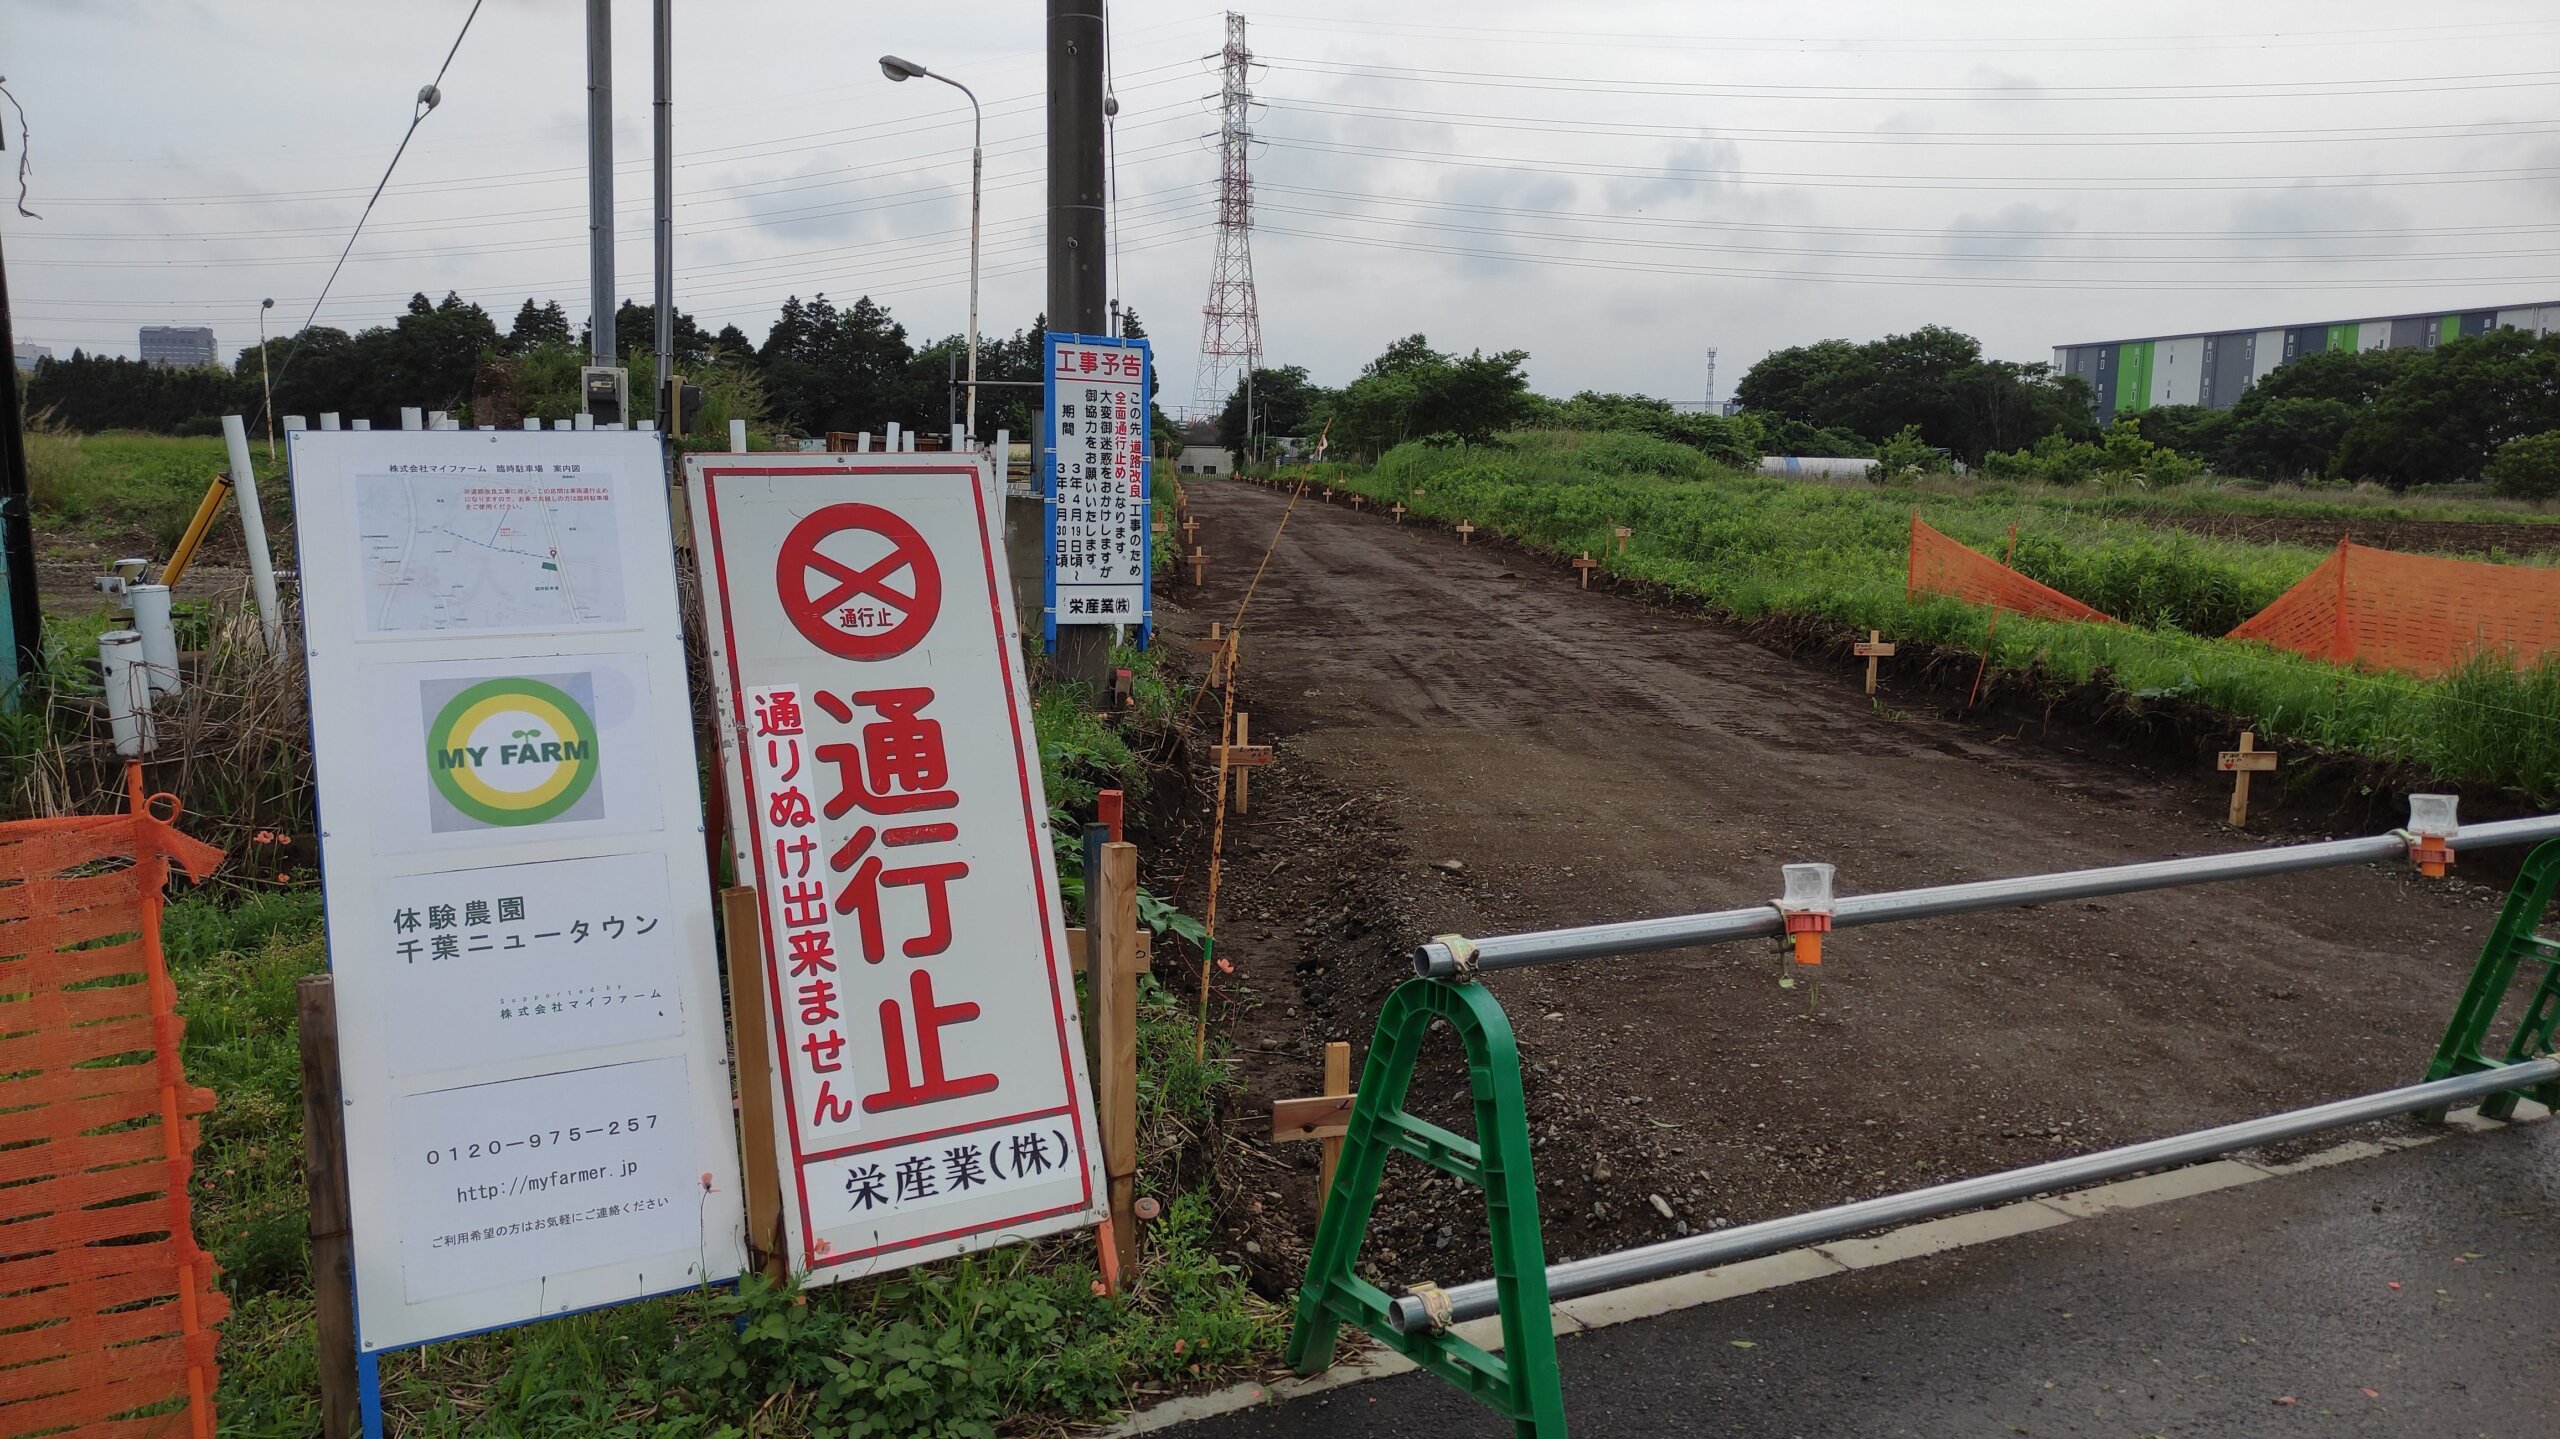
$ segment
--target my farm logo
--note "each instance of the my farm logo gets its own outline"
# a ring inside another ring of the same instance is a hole
[[[422,697],[427,714],[426,759],[435,797],[434,829],[536,826],[565,818],[590,818],[599,813],[593,786],[601,758],[590,681],[584,674],[538,677],[507,677],[428,686]]]

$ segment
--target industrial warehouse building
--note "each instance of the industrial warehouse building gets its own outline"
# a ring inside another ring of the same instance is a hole
[[[2181,335],[2055,347],[2054,370],[2087,380],[2095,396],[2098,421],[2163,405],[2199,405],[2228,409],[2248,386],[2285,362],[2315,351],[2430,347],[2449,339],[2509,326],[2536,335],[2560,331],[2560,301],[2514,307],[2430,313],[2264,329]]]

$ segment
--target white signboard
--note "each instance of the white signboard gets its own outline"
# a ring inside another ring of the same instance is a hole
[[[974,456],[888,453],[686,459],[739,874],[759,891],[774,1058],[773,1088],[791,1264],[817,1280],[851,1277],[1099,1221],[1105,1202],[1029,708],[998,536]]]
[[[607,432],[294,432],[290,438],[313,720],[328,938],[338,1009],[361,1348],[375,1352],[734,1277],[744,1264],[743,1212],[662,460],[654,435]]]
[[[1049,547],[1047,637],[1054,647],[1057,626],[1103,624],[1138,626],[1143,640],[1149,624],[1149,568],[1150,546],[1148,459],[1151,449],[1147,341],[1052,333],[1046,337],[1047,538]]]

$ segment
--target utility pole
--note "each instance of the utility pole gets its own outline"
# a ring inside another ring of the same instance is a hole
[[[41,623],[32,540],[30,493],[22,427],[22,394],[17,377],[4,262],[0,262],[0,346],[11,351],[11,399],[0,411],[0,567],[5,569],[5,585],[0,585],[0,619],[6,623],[8,646],[0,674],[0,707],[14,711],[24,704],[22,681],[42,671]]]
[[[587,0],[587,34],[590,227],[591,364],[604,368],[617,365],[612,110],[611,0]]]
[[[674,272],[672,247],[672,0],[653,0],[653,30],[654,93],[653,114],[654,262],[655,269],[654,320],[655,376],[660,433],[673,437],[682,423],[681,386],[674,349]]]
[[[1106,334],[1109,295],[1106,271],[1104,23],[1100,0],[1047,0],[1048,113],[1047,120],[1047,328],[1052,332]],[[1090,685],[1099,694],[1107,679],[1110,632],[1106,626],[1059,625],[1055,663],[1065,679]]]

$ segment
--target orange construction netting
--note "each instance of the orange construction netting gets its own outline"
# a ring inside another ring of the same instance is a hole
[[[2035,618],[2113,623],[2111,617],[1973,550],[1921,521],[1916,513],[1912,517],[1906,596],[1945,595]]]
[[[215,1325],[228,1307],[192,1230],[187,1190],[200,1116],[215,1096],[187,1085],[179,1062],[181,1026],[159,940],[163,895],[173,860],[200,880],[221,854],[146,813],[0,823],[0,1433],[131,1439],[214,1434]]]
[[[2523,666],[2560,652],[2560,570],[2413,555],[2355,545],[2343,539],[2332,555],[2271,605],[2229,633],[2229,638],[2255,640],[2315,658],[2434,678],[2446,675],[2485,653]]]

